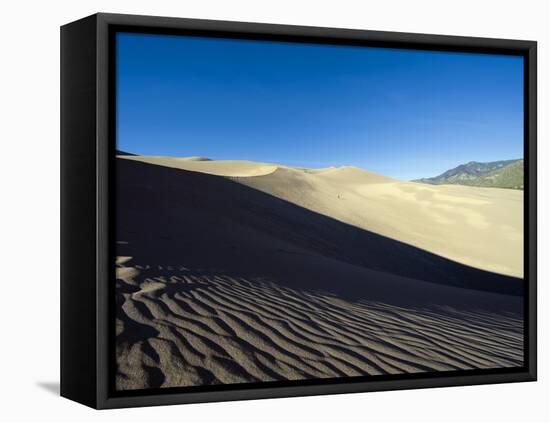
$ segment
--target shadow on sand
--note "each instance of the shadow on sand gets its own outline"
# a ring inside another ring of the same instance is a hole
[[[36,385],[42,389],[53,395],[58,396],[60,395],[60,383],[57,381],[53,382],[37,382]]]
[[[321,289],[349,300],[370,297],[371,292],[385,292],[379,299],[402,297],[405,302],[412,297],[424,295],[422,291],[423,283],[428,282],[446,287],[455,287],[515,296],[521,296],[523,289],[523,280],[470,267],[406,244],[338,221],[222,177],[174,169],[117,158],[116,193],[117,218],[116,223],[117,255],[133,257],[133,262],[138,264],[165,265],[176,264],[215,273],[220,270],[226,274],[266,276],[295,289]],[[395,284],[385,285],[384,278],[395,280]]]

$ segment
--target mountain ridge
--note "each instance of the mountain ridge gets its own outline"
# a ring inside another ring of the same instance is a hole
[[[433,177],[416,179],[412,182],[417,182],[435,185],[450,184],[483,187],[503,188],[524,190],[524,159],[513,159],[490,162],[481,162],[471,161],[448,170],[437,176]]]

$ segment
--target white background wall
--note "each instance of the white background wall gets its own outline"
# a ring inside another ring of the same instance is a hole
[[[4,2],[2,6],[0,85],[0,144],[0,220],[2,253],[0,257],[0,420],[7,422],[37,419],[85,422],[100,419],[104,421],[159,421],[280,422],[316,421],[343,423],[347,421],[490,422],[549,421],[549,367],[544,355],[548,350],[549,303],[547,297],[549,225],[542,216],[549,215],[550,158],[549,135],[550,31],[543,1],[482,1],[478,0],[442,1],[411,0],[389,1],[211,0],[170,1],[166,0],[23,1]],[[59,379],[59,311],[59,26],[97,11],[259,22],[538,40],[539,44],[539,213],[540,218],[539,339],[540,374],[538,383],[513,384],[362,394],[164,407],[96,412],[59,397],[55,393]]]

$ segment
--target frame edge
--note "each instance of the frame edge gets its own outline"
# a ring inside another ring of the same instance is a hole
[[[61,236],[60,327],[61,350],[60,364],[60,395],[91,407],[96,407],[96,327],[95,323],[97,315],[95,290],[96,282],[95,250],[96,240],[95,230],[96,226],[95,176],[96,170],[95,156],[96,112],[95,51],[96,16],[92,15],[61,27],[61,82],[60,86],[61,106],[60,114],[61,186]]]
[[[533,41],[422,34],[270,24],[159,17],[102,13],[94,15],[97,20],[97,208],[98,212],[97,221],[97,360],[96,387],[97,401],[93,406],[99,409],[243,400],[395,390],[533,381],[537,381],[536,348],[536,214],[536,57],[537,43]],[[441,49],[486,47],[490,49],[499,49],[521,51],[527,57],[529,65],[529,136],[527,140],[531,162],[529,169],[529,222],[530,230],[529,249],[529,324],[525,331],[529,333],[529,354],[527,370],[506,374],[429,377],[399,381],[379,381],[291,387],[283,387],[195,393],[169,393],[161,395],[150,395],[110,397],[107,360],[108,356],[108,303],[107,299],[109,279],[107,250],[109,235],[108,175],[110,122],[108,112],[109,88],[108,84],[109,62],[109,27],[120,26],[140,26],[178,28],[258,34],[273,34],[329,38],[399,42],[403,44],[418,45],[418,39],[423,44],[437,44]]]

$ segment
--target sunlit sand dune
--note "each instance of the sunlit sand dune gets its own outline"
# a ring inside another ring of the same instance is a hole
[[[458,262],[482,269],[517,277],[523,277],[523,191],[502,189],[444,185],[437,186],[397,181],[356,168],[341,168],[313,174],[295,170],[279,168],[273,173],[258,178],[238,179],[239,182],[299,205],[361,228],[410,244]]]
[[[194,171],[214,175],[222,176],[245,177],[265,175],[274,172],[278,167],[273,164],[261,163],[238,160],[222,160],[214,161],[201,157],[196,157],[178,158],[158,156],[118,156],[125,159],[137,161],[169,167],[183,170]]]
[[[124,158],[181,169],[234,178],[238,182],[338,220],[406,243],[473,267],[516,277],[523,277],[523,191],[491,188],[481,188],[451,185],[435,186],[394,180],[359,168],[346,166],[316,170],[242,161],[199,161],[186,159],[137,156],[125,156]]]
[[[244,169],[237,161],[219,164],[215,175],[210,161],[165,159],[124,157],[117,160],[117,270],[116,293],[117,337],[117,389],[129,389],[337,377],[522,366],[523,360],[522,279],[511,277],[515,264],[487,253],[477,244],[498,249],[517,248],[518,193],[512,191],[424,185],[400,182],[351,167],[312,170],[246,162]],[[271,171],[254,177],[264,165]]]

